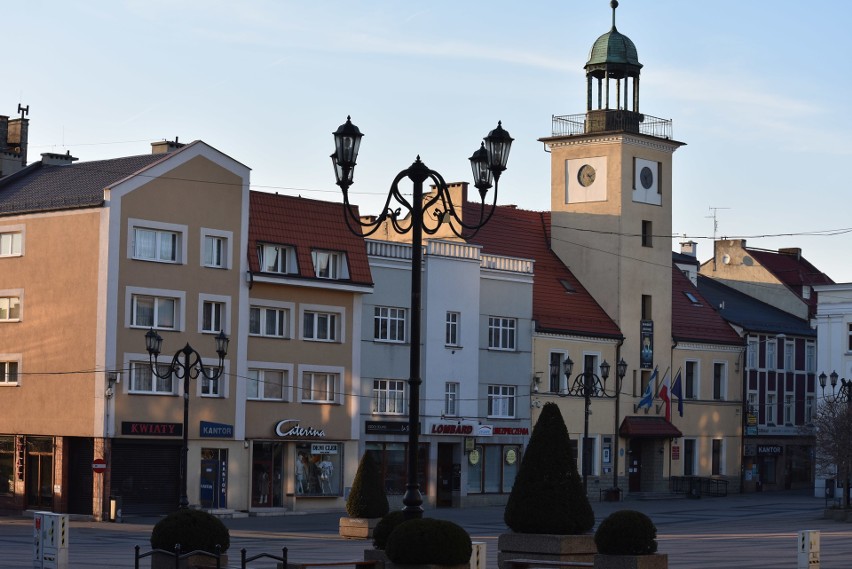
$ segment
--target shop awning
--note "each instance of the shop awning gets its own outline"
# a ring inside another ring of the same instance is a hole
[[[671,423],[664,418],[658,417],[629,416],[624,418],[619,430],[619,434],[623,437],[628,438],[678,438],[683,436],[681,432]]]

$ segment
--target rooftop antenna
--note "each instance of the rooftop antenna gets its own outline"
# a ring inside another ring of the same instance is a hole
[[[21,114],[20,118],[24,120],[25,116],[29,114],[29,105],[25,106],[27,107],[22,106],[19,102],[17,112]]]
[[[709,209],[712,213],[712,216],[706,216],[706,218],[713,218],[713,244],[714,248],[713,263],[713,270],[716,271],[717,263],[715,251],[716,247],[716,240],[718,225],[717,212],[720,210],[728,210],[732,208],[726,207],[709,207]]]

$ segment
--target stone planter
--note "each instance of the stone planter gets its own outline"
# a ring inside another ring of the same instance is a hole
[[[374,528],[382,518],[361,518],[341,517],[339,520],[339,536],[351,539],[371,539]]]
[[[388,561],[385,565],[385,569],[470,569],[469,564],[449,565],[421,564],[398,564]]]
[[[376,561],[375,569],[384,569],[389,562],[384,550],[376,549],[364,549],[364,561]]]
[[[178,569],[201,569],[216,568],[216,560],[215,556],[198,555],[192,555],[184,559],[180,559]],[[176,569],[174,554],[155,553],[151,558],[151,569]],[[221,554],[219,568],[224,569],[228,567],[228,558],[227,554]]]
[[[668,569],[668,558],[667,554],[638,555],[610,555],[598,554],[594,556],[594,569]]]
[[[506,561],[514,559],[523,559],[564,562],[570,561],[593,562],[598,551],[592,534],[572,535],[537,534],[512,533],[502,533],[498,539],[498,565],[500,569],[508,569]]]

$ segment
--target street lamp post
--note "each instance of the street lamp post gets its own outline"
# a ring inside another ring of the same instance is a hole
[[[616,365],[616,384],[614,392],[610,395],[606,391],[606,382],[609,376],[610,364],[605,360],[600,365],[600,377],[587,368],[575,377],[571,386],[563,395],[584,398],[584,431],[582,445],[583,461],[582,465],[583,473],[583,483],[584,491],[587,491],[587,485],[588,475],[591,464],[590,449],[587,443],[591,402],[591,398],[615,398],[617,402],[621,391],[622,381],[626,373],[627,363],[621,358]],[[566,379],[570,382],[574,364],[569,355],[563,363]],[[617,451],[616,449],[614,484],[614,490],[618,488],[618,472]],[[616,431],[615,436],[617,441],[618,434]],[[616,416],[616,424],[619,417]]]
[[[348,189],[353,183],[353,173],[363,133],[347,117],[347,121],[334,132],[335,152],[331,155],[337,184],[342,190],[344,202],[344,217],[350,230],[356,235],[367,237],[389,222],[398,234],[412,234],[412,259],[410,304],[411,320],[410,363],[409,367],[407,477],[403,511],[406,519],[423,517],[422,500],[418,480],[419,422],[419,391],[421,383],[421,325],[422,247],[423,233],[434,235],[445,223],[459,238],[471,237],[489,220],[495,209],[499,177],[506,167],[512,139],[499,122],[496,129],[492,130],[470,158],[475,187],[479,190],[480,200],[479,219],[472,223],[465,222],[453,203],[446,183],[439,173],[430,169],[417,157],[412,165],[398,173],[392,183],[382,211],[376,218],[366,221],[361,219],[349,201]],[[407,177],[413,184],[413,196],[409,202],[399,189],[399,183]],[[424,197],[424,184],[429,179],[434,185],[435,193]],[[489,207],[484,201],[493,181],[494,189],[493,200]],[[392,199],[400,207],[391,208]],[[409,223],[400,223],[407,216]]]
[[[830,398],[831,401],[846,403],[848,412],[852,413],[852,380],[847,381],[845,378],[840,378],[841,385],[838,392],[836,391],[839,376],[835,370],[828,376],[822,371],[818,377],[824,399],[830,399],[825,396],[825,391],[827,380],[830,380],[830,384],[832,391]],[[852,465],[847,453],[846,476],[844,491],[844,505],[848,508],[850,505],[850,469],[852,469]],[[852,449],[847,449],[847,452],[852,451]]]
[[[207,371],[198,352],[191,347],[189,343],[175,353],[170,363],[161,371],[157,360],[161,350],[163,338],[152,328],[146,334],[146,348],[149,354],[149,362],[152,374],[161,379],[166,379],[173,377],[183,380],[183,407],[182,446],[180,469],[180,495],[179,508],[187,508],[189,504],[187,493],[188,448],[189,394],[190,379],[195,379],[201,376],[211,381],[216,381],[222,376],[224,360],[227,353],[229,339],[222,330],[215,337],[216,351],[219,357],[218,367],[212,371]]]

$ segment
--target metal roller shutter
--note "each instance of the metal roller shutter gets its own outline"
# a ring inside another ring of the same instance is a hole
[[[69,486],[68,499],[68,512],[74,514],[91,515],[93,511],[93,477],[92,464],[94,457],[94,444],[93,439],[81,438],[67,438],[68,450],[68,482]]]
[[[112,495],[122,497],[122,516],[135,515],[156,515],[165,514],[177,509],[179,500],[179,464],[181,449],[180,444],[145,441],[126,441],[114,438],[112,452]]]

